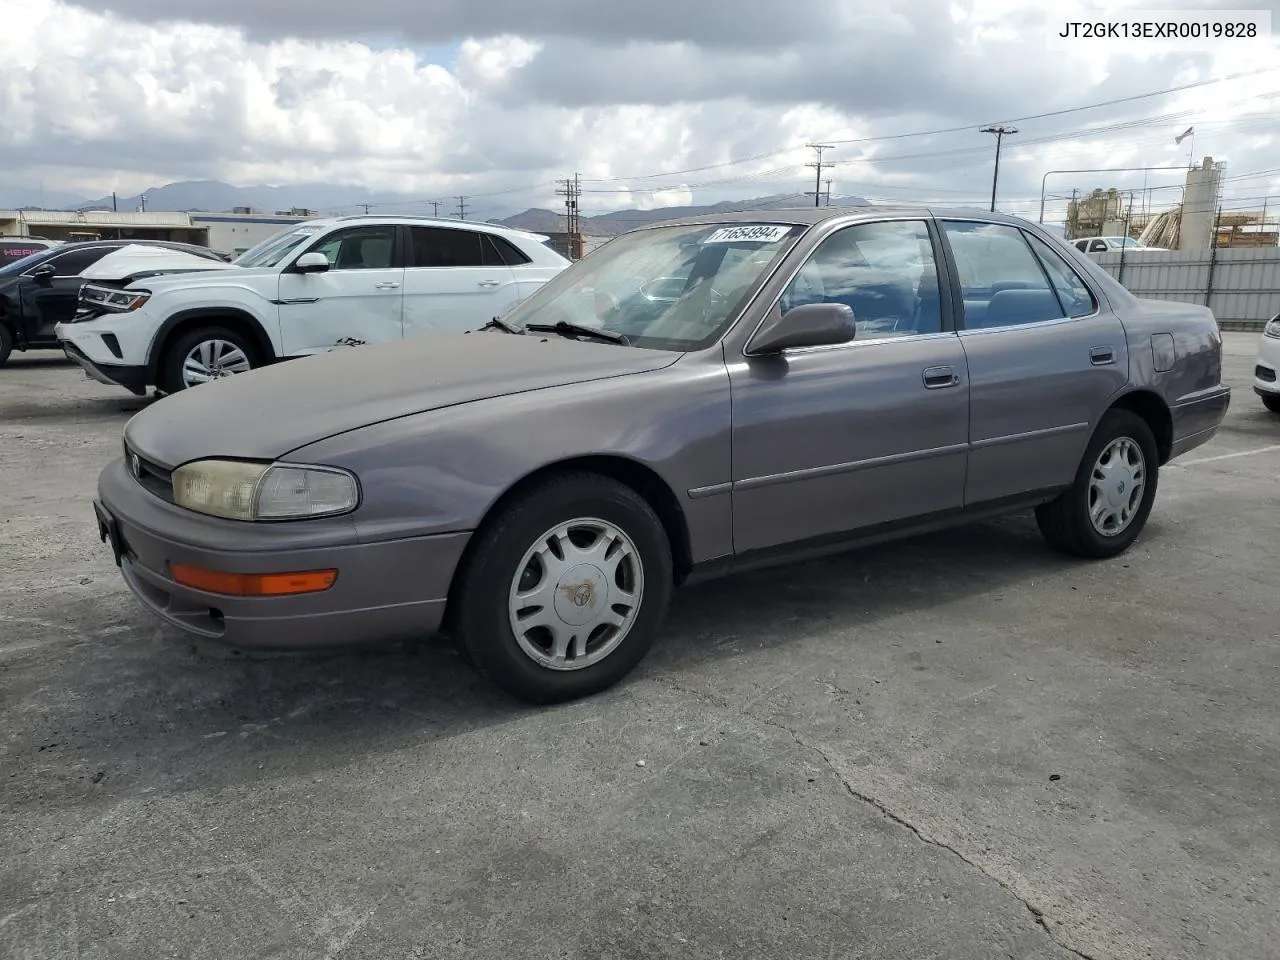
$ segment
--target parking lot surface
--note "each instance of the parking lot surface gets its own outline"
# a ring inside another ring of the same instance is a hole
[[[118,452],[123,423],[147,402],[92,382],[53,355],[17,355],[0,375],[0,956],[7,958],[755,958],[1259,958],[1280,956],[1280,697],[1280,424],[1247,388],[1257,335],[1226,334],[1233,403],[1221,436],[1165,470],[1148,530],[1124,558],[1085,564],[1050,552],[1027,515],[871,550],[692,587],[677,594],[665,634],[648,660],[623,685],[592,699],[545,710],[515,705],[490,689],[446,648],[255,659],[192,646],[144,613],[127,592],[96,533],[90,502],[99,469]]]

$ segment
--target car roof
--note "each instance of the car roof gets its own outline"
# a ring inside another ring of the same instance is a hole
[[[649,226],[687,225],[744,222],[785,224],[811,226],[835,219],[854,221],[902,217],[927,217],[977,219],[1020,226],[1027,224],[1027,220],[979,208],[944,208],[915,205],[877,205],[873,204],[839,207],[764,208],[723,213],[705,214],[657,222],[636,229],[644,229]]]
[[[445,218],[405,215],[394,215],[358,214],[347,216],[315,219],[300,222],[297,226],[314,225],[325,227],[332,225],[364,222],[373,223],[414,225],[419,226],[434,226],[471,229],[483,232],[531,237],[537,236],[536,232],[517,227],[483,221],[474,221]]]

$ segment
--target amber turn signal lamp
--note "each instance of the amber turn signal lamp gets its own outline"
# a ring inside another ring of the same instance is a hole
[[[242,574],[214,571],[187,565],[172,564],[170,570],[173,579],[179,584],[206,592],[232,596],[255,597],[282,596],[321,592],[330,588],[336,580],[338,573],[337,569],[286,573],[254,574]]]

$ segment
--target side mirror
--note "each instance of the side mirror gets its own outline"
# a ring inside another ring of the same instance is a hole
[[[777,354],[787,349],[848,343],[856,337],[856,327],[853,312],[848,305],[837,303],[813,303],[797,307],[784,314],[776,308],[759,330],[749,345],[749,354]]]
[[[331,266],[328,259],[322,252],[309,252],[299,257],[295,264],[295,269],[302,273],[325,272],[329,270]]]
[[[56,274],[56,268],[54,264],[46,263],[36,268],[30,275],[38,283],[42,285],[49,285]]]

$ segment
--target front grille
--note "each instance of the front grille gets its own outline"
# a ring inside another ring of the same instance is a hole
[[[1269,382],[1273,383],[1277,381],[1277,375],[1275,370],[1258,364],[1255,368],[1255,374],[1256,378],[1265,382]]]
[[[172,472],[126,447],[126,463],[131,473],[137,481],[152,494],[168,502],[173,503]]]

